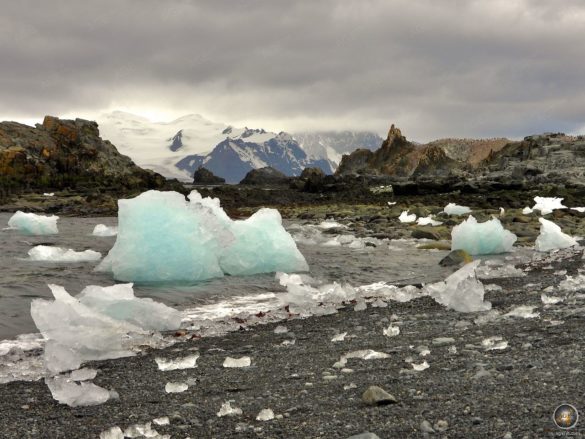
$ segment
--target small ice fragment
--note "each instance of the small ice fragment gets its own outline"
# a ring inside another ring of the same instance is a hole
[[[559,289],[563,291],[574,292],[579,291],[585,289],[585,275],[581,274],[576,276],[567,276],[565,280],[561,281],[559,284]]]
[[[415,221],[416,221],[417,216],[414,213],[409,215],[408,210],[407,211],[403,211],[398,218],[401,223],[411,223]]]
[[[33,213],[25,213],[21,211],[17,211],[8,221],[8,226],[13,229],[16,229],[20,232],[27,235],[45,235],[58,234],[57,221],[59,217],[54,215],[50,216],[37,215]]]
[[[437,337],[432,340],[433,345],[438,345],[438,346],[455,343],[455,339],[451,337]]]
[[[280,334],[287,333],[288,331],[287,327],[282,325],[278,325],[274,330],[275,335],[276,334]]]
[[[535,306],[522,305],[514,308],[506,314],[503,315],[506,317],[511,317],[532,318],[536,318],[540,316],[540,313],[534,312]]]
[[[365,301],[359,301],[354,307],[354,311],[362,311],[367,309],[367,305]]]
[[[443,212],[449,215],[462,215],[467,214],[471,212],[470,208],[466,206],[461,206],[454,203],[447,203],[449,204],[445,207]]]
[[[197,353],[185,357],[173,359],[167,359],[158,357],[154,358],[158,366],[159,370],[164,371],[184,369],[194,368],[197,367],[196,362],[200,355]]]
[[[153,419],[153,422],[157,425],[169,425],[170,423],[169,417],[167,416],[163,417],[161,417]]]
[[[69,378],[74,381],[86,381],[94,379],[97,375],[97,370],[88,368],[83,368],[81,369],[75,370],[71,372]]]
[[[52,193],[43,193],[43,196],[50,197],[52,197],[56,194]]]
[[[495,254],[509,252],[512,248],[517,239],[517,236],[504,228],[499,220],[495,218],[479,224],[476,219],[470,215],[466,220],[452,229],[452,250],[457,250],[461,249],[466,251],[471,255],[476,255]]]
[[[165,391],[168,393],[180,393],[185,391],[188,389],[188,385],[185,383],[172,382],[168,382],[165,386]]]
[[[242,415],[243,412],[241,408],[234,407],[232,408],[229,400],[228,402],[223,403],[218,413],[217,412],[217,417]]]
[[[223,363],[223,367],[228,368],[236,368],[249,367],[251,364],[251,358],[247,356],[243,356],[245,357],[238,358],[226,357],[226,358]]]
[[[134,424],[126,428],[123,435],[127,438],[140,438],[144,437],[151,438],[159,438],[158,432],[151,428],[151,421],[144,424]]]
[[[495,336],[484,339],[481,343],[482,345],[486,350],[502,350],[507,348],[508,346],[508,342],[504,340],[501,336]]]
[[[539,222],[541,223],[540,233],[535,242],[535,248],[537,251],[544,252],[556,249],[560,249],[578,245],[578,242],[572,237],[562,232],[561,228],[557,224],[543,218],[539,218]]]
[[[400,331],[400,328],[397,326],[393,326],[391,323],[387,328],[383,329],[383,335],[387,336],[388,337],[393,337],[399,335]]]
[[[66,378],[57,376],[52,378],[46,378],[45,381],[54,399],[60,403],[65,404],[71,407],[99,405],[104,403],[110,399],[110,391],[89,382],[82,382],[78,384]]]
[[[388,206],[392,206],[397,204],[397,202],[391,202],[389,201],[387,202]]]
[[[412,366],[415,371],[422,371],[427,369],[430,367],[427,361],[422,362],[424,363],[419,364],[411,363]]]
[[[348,359],[352,358],[356,358],[365,360],[382,359],[389,358],[391,355],[381,352],[379,352],[369,349],[366,350],[352,351],[341,356],[340,360],[333,365],[334,368],[338,368],[340,369],[345,367]]]
[[[109,227],[103,224],[100,224],[96,225],[92,233],[93,236],[103,237],[107,237],[116,236],[118,232],[118,228],[116,227]]]
[[[256,420],[261,421],[268,421],[274,419],[274,412],[270,409],[264,409],[259,412],[259,413],[256,418]]]
[[[377,299],[371,303],[371,306],[375,308],[384,308],[388,307],[388,304],[384,301],[381,299],[379,298]]]
[[[87,250],[80,252],[75,251],[71,249],[67,249],[59,247],[41,245],[37,245],[28,251],[29,260],[34,261],[61,262],[87,262],[100,260],[102,256],[101,253],[91,250]]]
[[[109,429],[104,431],[100,433],[99,439],[124,439],[124,434],[120,427],[116,426],[114,426]]]
[[[339,228],[343,228],[347,229],[348,228],[346,225],[336,222],[337,221],[325,220],[327,221],[323,221],[319,224],[316,226],[322,229]]]
[[[541,294],[541,299],[543,303],[543,304],[550,305],[556,304],[564,301],[564,298],[552,296],[549,296],[544,293]]]
[[[357,388],[357,385],[355,383],[351,383],[347,385],[344,385],[344,390],[348,390]]]
[[[564,198],[546,197],[534,197],[535,204],[532,209],[540,211],[542,215],[546,215],[552,212],[557,209],[566,209],[567,207],[562,204]]]
[[[347,332],[343,332],[343,333],[338,334],[334,336],[331,340],[333,342],[337,342],[344,341],[345,338],[347,334]]]
[[[525,207],[524,209],[523,207],[522,214],[527,215],[532,213],[533,211],[533,209],[529,207]]]
[[[570,209],[573,210],[577,211],[581,213],[585,213],[585,207],[574,207]]]
[[[443,224],[443,222],[437,221],[432,218],[432,215],[430,215],[426,217],[419,217],[417,220],[417,225],[424,226],[429,225],[434,226],[438,226]]]
[[[449,353],[453,354],[457,353],[457,349],[456,346],[453,345],[448,348]]]

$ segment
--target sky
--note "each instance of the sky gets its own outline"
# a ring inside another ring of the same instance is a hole
[[[323,130],[372,130],[383,135],[394,122],[407,137],[421,142],[444,137],[518,137],[548,131],[585,134],[585,2],[581,0],[297,0],[195,1],[171,0],[33,1],[3,1],[0,22],[0,120],[40,121],[45,114],[98,120],[102,113],[122,109],[160,122],[196,112],[214,121],[278,131]]]

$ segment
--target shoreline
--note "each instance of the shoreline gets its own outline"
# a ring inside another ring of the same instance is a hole
[[[552,413],[560,403],[570,403],[583,410],[585,383],[582,366],[583,338],[583,298],[576,294],[557,291],[563,269],[573,277],[583,265],[581,248],[553,255],[528,264],[527,276],[482,281],[503,287],[501,291],[491,290],[485,295],[498,313],[460,313],[446,309],[427,296],[404,303],[388,301],[388,307],[354,311],[350,305],[336,314],[260,325],[223,336],[188,340],[162,350],[148,350],[134,357],[88,363],[99,371],[94,383],[119,392],[120,398],[98,406],[72,408],[55,402],[44,382],[13,382],[0,386],[0,429],[6,437],[41,438],[91,438],[116,425],[124,429],[133,424],[144,424],[164,415],[169,417],[170,425],[152,425],[159,433],[181,438],[277,437],[290,438],[319,437],[344,438],[367,431],[377,434],[380,438],[405,438],[424,437],[427,426],[443,428],[447,421],[447,429],[436,437],[513,437],[552,437],[562,431],[553,424]],[[198,352],[197,368],[164,372],[157,369],[154,357],[182,357]],[[381,386],[399,401],[395,404],[369,407],[360,397],[371,384]],[[344,353],[365,349],[388,353],[390,358],[371,360],[349,359],[345,371],[332,367]],[[221,366],[226,357],[251,356],[252,366],[240,369],[226,369]],[[519,305],[536,306],[537,318],[502,317]],[[221,405],[229,399],[244,412],[240,416],[217,417]],[[486,350],[481,341],[493,336],[500,336],[509,344],[504,350]],[[165,382],[182,382],[196,380],[185,393],[165,393]],[[567,297],[557,305],[542,305],[541,291],[552,286],[551,295]],[[264,422],[255,420],[259,411],[268,407],[283,418]],[[400,328],[400,334],[388,338],[381,332],[391,323]],[[410,363],[420,364],[427,360],[430,368],[415,372]],[[348,331],[345,341],[331,342],[333,335]],[[275,335],[274,327],[285,324],[289,332]],[[577,434],[585,431],[583,423],[570,432]],[[431,354],[421,356],[427,347]]]

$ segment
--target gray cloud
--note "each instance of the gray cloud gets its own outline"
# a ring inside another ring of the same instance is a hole
[[[372,129],[383,133],[393,121],[410,137],[423,140],[445,136],[517,136],[548,130],[577,131],[585,126],[585,91],[581,85],[585,72],[582,44],[585,39],[585,5],[579,0],[492,0],[421,0],[269,1],[161,1],[143,0],[80,2],[73,1],[7,2],[0,17],[0,118],[30,118],[50,114],[74,114],[96,116],[99,112],[121,106],[179,114],[195,112],[229,123],[260,124],[272,129],[332,128]]]

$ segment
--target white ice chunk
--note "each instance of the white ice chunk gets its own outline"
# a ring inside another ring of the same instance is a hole
[[[307,271],[308,267],[292,238],[284,229],[279,212],[272,209],[261,209],[245,221],[232,221],[219,205],[219,199],[203,198],[194,190],[189,196],[190,202],[186,201],[183,195],[173,192],[148,191],[133,199],[119,201],[119,232],[114,246],[99,266],[97,271],[111,271],[115,279],[142,282],[193,282],[223,276],[224,272],[233,275],[245,275],[282,270],[293,271]]]
[[[347,360],[351,358],[356,358],[365,360],[384,359],[389,358],[391,355],[381,352],[379,352],[369,349],[365,350],[353,351],[342,355],[339,361],[332,366],[335,368],[343,368],[347,365]]]
[[[544,252],[556,249],[560,249],[578,245],[578,242],[572,237],[562,232],[561,227],[551,221],[539,217],[539,221],[541,224],[540,233],[535,242],[535,248],[537,251]]]
[[[509,231],[504,229],[500,221],[496,218],[479,224],[476,219],[470,215],[467,220],[456,226],[452,230],[452,250],[462,249],[473,255],[495,254],[509,252],[517,239],[517,236]]]
[[[532,213],[533,211],[533,209],[529,207],[524,207],[522,211],[522,214],[527,215]]]
[[[541,295],[541,300],[543,304],[548,305],[553,305],[564,301],[564,298],[552,296],[548,296],[547,294],[543,293]]]
[[[485,311],[491,309],[491,303],[484,300],[485,291],[482,283],[477,279],[475,271],[481,261],[477,260],[467,264],[452,274],[443,281],[428,285],[425,288],[432,297],[439,303],[447,307],[460,312],[468,312]]]
[[[335,221],[327,220],[322,222],[316,226],[322,229],[339,228],[343,228],[347,229],[348,227],[347,226],[337,222]]]
[[[274,412],[270,409],[264,409],[259,412],[259,413],[256,418],[256,420],[261,421],[267,421],[271,420],[275,418]]]
[[[397,326],[393,326],[391,323],[387,328],[383,329],[383,335],[387,336],[388,337],[393,337],[399,335],[400,331],[400,328]]]
[[[70,380],[75,381],[84,381],[93,380],[97,375],[97,370],[88,368],[83,368],[81,369],[75,370],[70,373],[69,378]]]
[[[494,337],[489,337],[483,340],[482,341],[482,345],[485,349],[486,350],[502,350],[507,348],[508,346],[508,342],[504,340],[501,336],[492,336]]]
[[[573,210],[577,211],[581,213],[585,213],[585,207],[572,207],[571,210]]]
[[[165,391],[168,393],[181,393],[187,390],[189,386],[185,383],[173,382],[167,382],[165,386]]]
[[[347,332],[343,332],[343,333],[338,334],[334,336],[331,340],[331,342],[339,342],[344,341],[345,338],[347,334]]]
[[[403,287],[398,287],[394,285],[389,285],[384,282],[378,282],[372,284],[361,286],[356,290],[360,293],[371,296],[371,295],[380,296],[385,299],[400,302],[407,302],[427,295],[429,293],[412,285],[408,285]]]
[[[249,367],[251,364],[251,358],[247,356],[243,356],[245,357],[238,358],[226,357],[223,363],[223,367],[228,368],[238,368]]]
[[[45,381],[54,399],[61,403],[72,407],[98,405],[106,402],[110,397],[110,391],[89,382],[76,383],[66,378],[57,376],[50,378],[46,378]]]
[[[43,193],[43,196],[50,197],[52,197],[56,194],[52,193]]]
[[[200,355],[198,353],[184,357],[173,359],[167,359],[159,357],[154,358],[156,363],[157,363],[159,370],[163,371],[178,370],[193,368],[197,367],[196,362]]]
[[[282,325],[278,325],[274,330],[273,332],[276,334],[280,334],[287,333],[288,331],[287,327]]]
[[[507,317],[511,317],[530,318],[536,318],[540,316],[540,313],[534,312],[535,306],[523,305],[514,308],[503,316]]]
[[[59,247],[41,245],[37,245],[28,251],[29,260],[34,261],[61,262],[87,262],[100,260],[102,256],[101,253],[91,250],[87,250],[80,252],[75,251],[71,249],[67,249]]]
[[[58,234],[57,221],[59,217],[54,215],[48,216],[39,215],[32,213],[25,213],[21,211],[17,211],[8,221],[8,226],[19,231],[24,234],[31,235],[45,235]]]
[[[145,437],[150,438],[163,439],[166,435],[161,437],[156,430],[152,429],[150,421],[144,424],[134,424],[126,428],[123,435],[127,438],[140,438]]]
[[[412,366],[415,371],[422,371],[428,369],[430,366],[427,361],[423,361],[423,363],[419,364],[411,363]]]
[[[579,291],[585,289],[585,275],[581,274],[576,276],[567,276],[565,280],[561,281],[559,284],[559,289],[563,291],[572,292]]]
[[[534,197],[535,204],[532,209],[540,211],[542,215],[546,215],[553,212],[554,210],[561,209],[566,209],[567,207],[562,204],[563,198],[547,197]]]
[[[109,227],[103,224],[100,224],[96,225],[92,233],[92,235],[100,237],[107,237],[116,236],[118,232],[118,228],[116,227]]]
[[[230,401],[226,401],[228,402],[223,403],[218,413],[217,412],[217,417],[242,415],[243,412],[242,409],[235,407],[231,407],[231,405]]]
[[[411,223],[415,221],[416,221],[417,217],[414,213],[409,215],[408,210],[407,211],[403,211],[398,218],[401,223]]]
[[[164,425],[168,425],[170,424],[170,420],[168,416],[164,416],[166,417],[161,417],[153,419],[153,422],[157,425],[163,426]]]
[[[471,212],[470,208],[466,206],[461,206],[454,203],[448,203],[448,205],[444,208],[443,212],[449,215],[462,215],[467,214]]]
[[[116,426],[114,426],[109,429],[104,431],[100,433],[99,439],[124,439],[124,435],[123,432],[120,427]]]
[[[392,206],[397,204],[397,202],[392,202],[388,201],[387,204],[388,206]]]
[[[434,220],[432,215],[430,215],[426,217],[419,217],[417,220],[417,224],[421,226],[431,225],[432,226],[438,226],[443,224],[443,222],[435,220]]]

